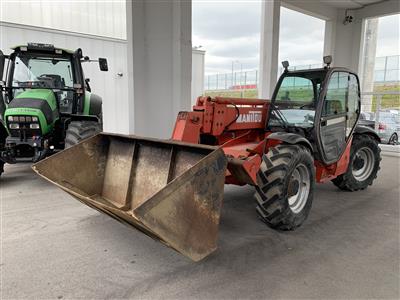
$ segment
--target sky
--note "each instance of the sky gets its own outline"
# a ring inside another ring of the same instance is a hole
[[[383,56],[400,55],[400,43],[399,39],[400,35],[400,15],[395,15],[387,16],[379,18],[378,31],[377,51],[376,56]]]
[[[249,0],[245,2],[221,1],[198,1],[194,0],[192,10],[192,21],[193,25],[192,32],[192,46],[201,46],[206,52],[205,75],[220,73],[231,73],[233,61],[235,71],[239,71],[241,67],[245,70],[251,70],[258,69],[260,40],[261,0]],[[291,65],[319,64],[322,60],[323,52],[324,28],[324,21],[283,7],[281,8],[279,61],[289,60]],[[377,56],[399,55],[399,15],[380,18],[378,36]]]

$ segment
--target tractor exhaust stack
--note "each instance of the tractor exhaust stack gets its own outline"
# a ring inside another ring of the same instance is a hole
[[[86,140],[79,144],[46,159],[34,165],[33,170],[49,181],[55,184],[85,204],[134,227],[195,261],[201,260],[216,249],[217,238],[227,161],[222,150],[214,147],[130,136],[115,135],[102,133]]]

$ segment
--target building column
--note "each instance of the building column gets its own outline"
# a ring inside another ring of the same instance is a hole
[[[356,72],[359,72],[361,63],[360,57],[362,48],[363,36],[363,19],[359,19],[354,15],[353,22],[345,24],[343,23],[345,16],[345,10],[338,10],[337,19],[327,20],[325,27],[324,55],[333,55],[333,61],[332,65],[342,67],[346,67]]]
[[[335,55],[334,50],[335,50],[336,28],[336,20],[326,20],[325,23],[324,40],[324,44],[323,55],[326,56],[331,55],[334,59]]]
[[[260,72],[258,88],[259,98],[271,98],[275,86],[277,81],[278,72],[279,40],[280,14],[281,0],[262,1],[262,15],[260,37],[261,42],[260,45],[260,66],[259,68]]]
[[[370,93],[374,91],[374,77],[377,43],[379,20],[378,18],[365,20],[365,29],[363,33],[363,37],[362,42],[363,46],[360,54],[361,60],[360,58],[361,65],[359,69],[359,76],[361,84],[361,93]],[[361,107],[361,111],[366,112],[372,112],[372,105],[373,95],[366,95],[362,96]]]
[[[126,0],[127,14],[127,25],[129,92],[128,107],[122,107],[123,113],[129,114],[130,121],[129,126],[129,132],[139,135],[162,138],[167,138],[171,136],[176,117],[179,111],[190,109],[191,99],[191,63],[192,57],[191,34],[191,1],[152,1],[138,0],[132,1]]]
[[[203,95],[204,93],[204,89],[205,67],[205,51],[196,49],[192,49],[192,74],[191,93],[192,105],[195,105],[198,97]]]

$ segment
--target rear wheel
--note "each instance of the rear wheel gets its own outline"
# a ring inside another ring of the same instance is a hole
[[[69,148],[88,138],[93,136],[100,132],[101,132],[101,126],[102,125],[97,122],[93,121],[72,121],[69,125],[66,132],[65,145],[65,149]]]
[[[298,145],[280,145],[270,149],[268,153],[263,156],[263,160],[257,178],[257,183],[255,196],[257,201],[257,212],[263,221],[272,228],[282,230],[293,230],[301,225],[307,217],[311,209],[313,197],[315,172],[314,169],[314,161],[312,155],[305,147]]]
[[[365,135],[354,135],[350,153],[350,162],[347,170],[344,174],[339,176],[332,181],[336,186],[343,190],[351,191],[355,191],[364,189],[371,185],[376,177],[380,167],[380,149],[377,142],[373,137],[363,134]]]

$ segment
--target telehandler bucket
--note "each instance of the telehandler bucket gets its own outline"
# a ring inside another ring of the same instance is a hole
[[[216,249],[217,237],[227,161],[222,150],[214,147],[138,137],[107,134],[102,133],[88,139],[77,145],[52,156],[34,165],[33,170],[43,177],[61,188],[85,204],[107,214],[120,221],[131,225],[195,261],[201,260]]]

